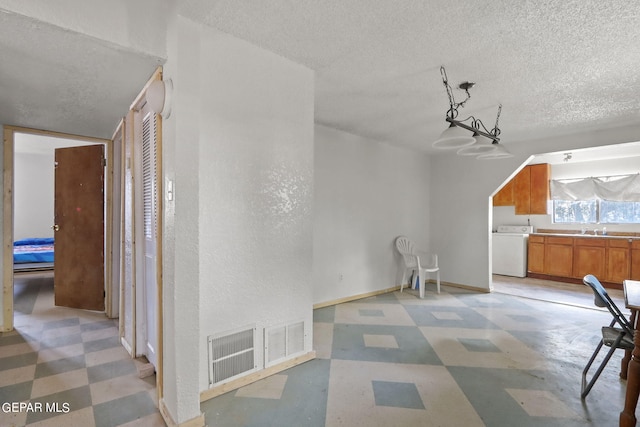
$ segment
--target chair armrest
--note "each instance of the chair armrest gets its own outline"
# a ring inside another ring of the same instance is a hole
[[[420,250],[417,250],[413,253],[420,258],[420,265],[424,268],[433,268],[438,267],[438,255],[436,254]]]

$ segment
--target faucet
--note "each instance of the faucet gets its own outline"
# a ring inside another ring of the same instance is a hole
[[[594,235],[597,235],[598,233],[598,229],[596,229],[598,228],[594,229]]]
[[[588,229],[587,227],[582,227],[581,230],[581,234],[583,234],[583,235],[587,233]]]

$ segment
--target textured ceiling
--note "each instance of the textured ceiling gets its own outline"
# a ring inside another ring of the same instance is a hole
[[[185,0],[180,2],[182,14],[278,53],[316,71],[316,122],[357,134],[408,147],[427,150],[446,125],[444,120],[448,102],[439,71],[440,65],[445,65],[452,86],[468,80],[477,83],[461,116],[475,115],[492,128],[498,103],[502,103],[501,127],[503,144],[593,128],[619,126],[640,120],[640,10],[637,1],[565,0],[495,0],[480,2],[469,0],[353,0],[280,0],[262,1],[240,0]]]
[[[461,116],[473,114],[492,127],[498,103],[504,104],[501,117],[502,142],[507,148],[510,143],[598,128],[626,125],[640,120],[640,10],[636,0],[493,0],[482,2],[470,0],[182,0],[178,3],[179,13],[195,21],[212,26],[309,67],[316,72],[316,122],[381,141],[426,151],[446,125],[444,119],[448,104],[438,68],[445,64],[452,85],[469,80],[477,83]],[[119,45],[0,9],[0,123],[25,126],[109,138],[117,123],[162,58],[141,49],[126,49]]]
[[[137,51],[25,16],[0,9],[0,123],[5,124],[110,139],[120,119],[127,113],[129,107],[157,66],[163,62],[162,58]]]

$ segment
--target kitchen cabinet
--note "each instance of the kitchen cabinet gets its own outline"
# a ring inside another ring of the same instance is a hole
[[[544,236],[532,235],[529,236],[528,253],[528,271],[530,272],[544,274],[544,262],[545,244],[545,240]]]
[[[640,239],[633,239],[631,243],[631,259],[630,257],[631,264],[630,271],[631,269],[630,275],[632,280],[640,280]]]
[[[530,170],[530,205],[529,214],[548,214],[548,202],[550,198],[550,187],[549,183],[550,179],[550,164],[538,164],[529,166]]]
[[[550,196],[549,192],[550,164],[538,164],[526,166],[493,197],[493,206],[515,206],[515,215],[542,214],[547,214],[547,208]]]
[[[584,238],[574,238],[573,265],[573,277],[580,279],[588,274],[592,274],[605,281],[606,261],[606,240],[602,238],[595,238],[588,237]]]
[[[530,188],[531,171],[530,166],[527,166],[519,172],[514,178],[514,197],[515,215],[530,214],[531,195]]]
[[[572,277],[573,263],[573,237],[565,237],[549,236],[545,238],[544,267],[544,274],[563,277]]]
[[[621,284],[625,279],[640,280],[640,239],[603,236],[572,236],[531,234],[529,238],[528,253],[528,273],[581,280],[586,274],[593,274],[605,283]]]
[[[494,195],[493,200],[493,206],[514,206],[514,180],[510,180],[499,192]]]
[[[629,279],[631,264],[631,239],[606,239],[607,243],[606,266],[606,272],[604,277],[604,281],[622,284],[624,280]]]

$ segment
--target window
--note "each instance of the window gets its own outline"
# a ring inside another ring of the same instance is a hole
[[[553,223],[598,223],[598,206],[596,200],[584,201],[576,201],[554,200],[553,203]]]
[[[640,223],[640,173],[632,175],[624,175],[556,180],[552,180],[550,184],[550,190],[553,201],[553,223],[606,224],[621,224]]]
[[[640,223],[640,202],[628,202],[606,201],[600,201],[600,223]]]
[[[640,202],[628,202],[597,200],[577,201],[553,200],[553,223],[569,223],[592,224],[598,223],[605,224],[617,224],[640,223]]]

